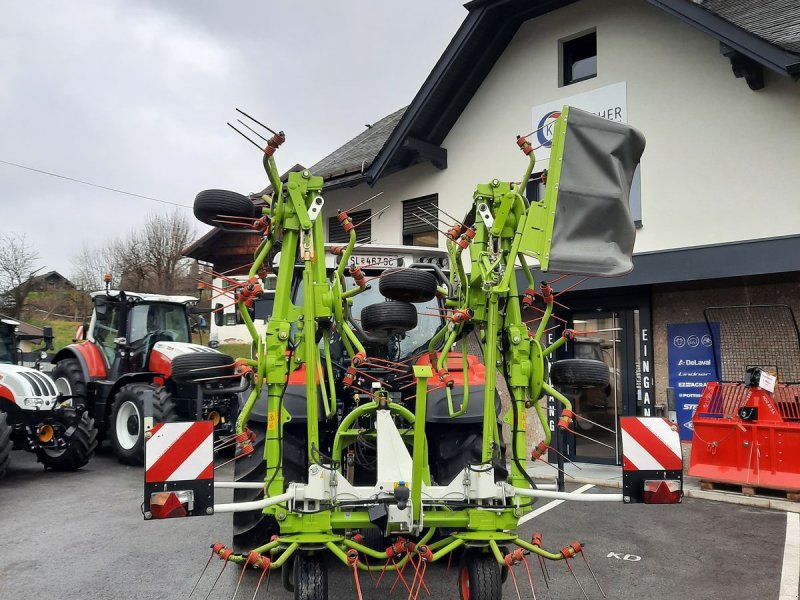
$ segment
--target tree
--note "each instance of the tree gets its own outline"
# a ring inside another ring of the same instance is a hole
[[[186,215],[176,211],[172,213],[150,215],[142,227],[131,231],[125,237],[112,240],[95,249],[85,246],[73,260],[74,272],[73,280],[81,289],[88,290],[102,289],[104,285],[102,278],[104,273],[111,274],[114,287],[133,291],[169,294],[191,290],[195,287],[189,279],[189,271],[192,261],[182,256],[181,251],[193,240],[194,228]]]
[[[34,269],[35,265],[40,258],[38,252],[29,246],[25,234],[9,233],[0,235],[0,290],[2,294],[6,312],[13,318],[20,318],[21,312],[31,288],[31,279],[39,269]]]

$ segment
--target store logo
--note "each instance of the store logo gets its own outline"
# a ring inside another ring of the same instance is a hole
[[[556,119],[561,116],[561,111],[551,111],[543,116],[537,125],[536,130],[537,138],[540,146],[546,148],[550,148],[552,144],[552,140]]]
[[[693,431],[693,423],[690,419],[689,421],[687,421],[683,424],[684,426],[685,427],[690,430]]]

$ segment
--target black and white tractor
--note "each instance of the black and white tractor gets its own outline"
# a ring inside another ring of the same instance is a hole
[[[50,376],[36,369],[20,365],[21,352],[18,347],[19,339],[17,332],[19,322],[3,318],[0,322],[0,479],[5,475],[10,459],[11,449],[19,449],[35,453],[38,459],[46,468],[62,471],[76,470],[87,464],[91,458],[97,444],[94,423],[81,399],[71,396],[69,390],[60,388]],[[52,347],[52,330],[46,328],[44,338],[47,348]]]

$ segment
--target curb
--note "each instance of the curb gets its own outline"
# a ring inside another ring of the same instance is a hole
[[[780,511],[800,513],[800,503],[791,501],[755,496],[746,496],[730,492],[702,490],[696,487],[684,487],[684,496],[701,500],[706,500]],[[622,481],[577,477],[568,479],[569,483],[589,484],[600,487],[622,489]],[[552,482],[554,477],[531,474],[532,478],[536,480]]]

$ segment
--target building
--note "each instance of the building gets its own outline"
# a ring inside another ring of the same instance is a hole
[[[800,155],[800,4],[789,0],[760,3],[731,0],[472,0],[464,22],[409,106],[384,118],[310,169],[326,178],[325,209],[327,241],[337,241],[335,213],[379,192],[384,193],[353,220],[364,220],[388,204],[388,209],[368,223],[361,235],[381,243],[443,244],[442,237],[420,218],[420,208],[458,217],[468,210],[476,183],[521,179],[526,163],[514,142],[517,134],[540,134],[537,156],[546,169],[548,126],[564,103],[633,125],[646,134],[647,146],[631,198],[631,213],[638,229],[633,273],[616,279],[565,280],[556,287],[571,289],[560,298],[567,307],[558,313],[572,328],[601,332],[569,347],[566,355],[603,359],[608,364],[613,386],[604,394],[578,399],[597,425],[583,423],[582,429],[609,447],[578,438],[567,447],[570,458],[615,463],[620,459],[617,418],[626,414],[651,415],[666,410],[668,387],[676,388],[678,417],[685,440],[691,439],[692,396],[676,386],[683,374],[675,368],[683,348],[706,342],[698,332],[706,305],[783,302],[800,311],[800,170],[797,166]],[[527,195],[534,198],[541,190],[534,183]]]

